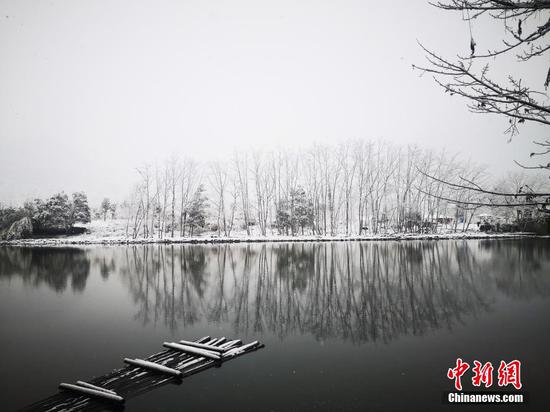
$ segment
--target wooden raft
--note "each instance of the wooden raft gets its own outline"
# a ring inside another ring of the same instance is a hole
[[[143,359],[123,359],[127,366],[86,382],[80,380],[73,383],[62,383],[58,386],[61,392],[21,409],[26,412],[42,412],[120,410],[124,409],[124,402],[128,399],[150,391],[158,387],[171,383],[179,383],[184,378],[209,368],[219,366],[223,363],[239,356],[262,348],[264,345],[257,341],[246,344],[242,344],[241,340],[229,340],[224,337],[220,338],[212,338],[208,336],[195,341],[166,342],[162,345],[168,349]]]

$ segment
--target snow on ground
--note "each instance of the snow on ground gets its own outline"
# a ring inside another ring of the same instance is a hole
[[[460,227],[456,234],[452,228],[441,228],[439,233],[420,234],[416,233],[386,233],[359,235],[314,236],[310,235],[284,236],[276,234],[269,234],[265,236],[253,232],[248,236],[244,230],[232,232],[230,237],[218,236],[216,232],[206,232],[194,237],[182,237],[178,235],[173,237],[165,236],[162,240],[157,237],[151,238],[132,238],[130,229],[130,236],[126,236],[126,220],[120,219],[112,220],[95,220],[91,223],[84,226],[90,231],[86,234],[54,238],[34,239],[27,239],[5,242],[3,244],[37,246],[41,245],[94,244],[135,244],[158,243],[227,243],[250,242],[304,242],[327,241],[357,241],[380,240],[463,239],[506,238],[533,236],[533,233],[486,233],[478,231],[475,225],[468,231],[462,232]]]

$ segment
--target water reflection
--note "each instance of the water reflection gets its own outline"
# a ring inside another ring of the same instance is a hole
[[[387,342],[403,335],[422,335],[434,329],[451,328],[468,316],[490,310],[497,298],[524,299],[550,296],[550,252],[547,241],[534,239],[519,241],[466,241],[244,244],[232,245],[155,245],[91,249],[0,249],[0,273],[2,277],[20,275],[27,285],[37,286],[43,283],[60,292],[65,290],[70,278],[72,290],[83,291],[91,268],[108,282],[115,276],[128,289],[136,307],[135,317],[145,324],[161,322],[174,330],[200,322],[231,325],[237,336],[267,332],[283,337],[301,333],[313,334],[319,340],[336,337],[358,342],[375,341]]]
[[[90,260],[86,252],[77,248],[0,248],[0,278],[20,276],[25,284],[35,287],[45,284],[57,292],[62,292],[66,290],[70,279],[71,289],[76,292],[84,291],[90,270]]]

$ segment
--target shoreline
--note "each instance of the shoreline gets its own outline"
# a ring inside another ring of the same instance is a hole
[[[461,232],[457,233],[437,234],[403,234],[356,236],[269,236],[229,237],[203,237],[183,238],[179,237],[169,238],[144,238],[110,237],[96,237],[90,235],[60,238],[26,239],[7,241],[0,241],[0,246],[19,246],[23,247],[46,246],[87,245],[127,245],[166,244],[217,244],[240,243],[258,243],[321,242],[391,241],[414,240],[451,240],[496,239],[545,238],[550,238],[550,236],[526,232],[508,233]]]

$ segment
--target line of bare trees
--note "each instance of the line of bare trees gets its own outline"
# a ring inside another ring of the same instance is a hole
[[[475,202],[483,194],[467,189],[448,185],[447,182],[461,179],[475,185],[490,185],[490,178],[482,166],[460,160],[458,156],[412,146],[398,146],[385,141],[369,141],[357,140],[334,146],[314,145],[303,151],[240,152],[227,159],[201,163],[190,160],[170,159],[160,166],[145,165],[136,169],[139,179],[130,198],[122,205],[126,210],[128,236],[139,237],[193,236],[206,229],[224,238],[239,233],[258,236],[307,234],[320,236],[376,234],[390,232],[432,232],[443,229],[468,230],[479,207]]]

